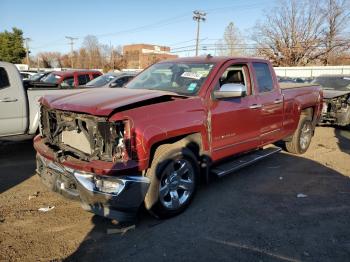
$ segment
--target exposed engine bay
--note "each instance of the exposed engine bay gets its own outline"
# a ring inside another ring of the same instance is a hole
[[[350,92],[337,96],[335,95],[326,97],[326,95],[323,101],[322,122],[326,123],[337,124],[335,125],[345,126],[350,124]]]
[[[106,117],[98,117],[86,114],[76,113],[47,108],[43,106],[41,108],[40,131],[42,136],[49,147],[54,150],[57,158],[60,159],[70,156],[84,161],[97,160],[110,161],[114,162],[125,161],[130,157],[130,134],[128,121],[109,122]]]

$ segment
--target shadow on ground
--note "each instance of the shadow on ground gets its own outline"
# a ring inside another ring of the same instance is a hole
[[[94,228],[71,256],[65,261],[225,261],[347,261],[350,256],[350,182],[349,178],[316,162],[284,153],[279,153],[262,162],[220,179],[215,179],[208,185],[203,185],[198,192],[191,206],[183,214],[171,219],[160,221],[152,218],[142,210],[136,229],[123,235],[115,234],[107,235],[106,230],[114,227],[108,220],[98,217],[93,217]],[[296,197],[300,192],[307,197]]]
[[[15,142],[0,141],[0,193],[1,193],[20,183],[34,175],[35,167],[35,152],[32,140],[25,140],[27,141]]]

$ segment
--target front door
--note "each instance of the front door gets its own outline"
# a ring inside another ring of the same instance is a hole
[[[232,63],[222,69],[214,83],[215,83],[214,90],[227,83],[233,83],[242,84],[247,87],[247,95],[241,98],[219,99],[212,98],[210,107],[211,127],[211,146],[212,159],[215,161],[237,153],[246,151],[258,147],[260,143],[260,110],[258,97],[253,90],[253,86],[250,77],[250,69],[248,64],[240,63]]]

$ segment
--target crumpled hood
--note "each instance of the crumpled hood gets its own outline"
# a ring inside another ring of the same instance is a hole
[[[341,96],[348,94],[350,94],[350,89],[349,91],[345,91],[331,90],[323,90],[323,97],[327,99],[330,99]]]
[[[84,90],[73,94],[63,95],[47,95],[42,98],[41,103],[51,108],[67,111],[80,112],[98,116],[109,116],[112,112],[118,108],[153,99],[163,97],[172,97],[181,96],[174,93],[155,90],[138,89],[116,88],[92,88],[94,89]]]

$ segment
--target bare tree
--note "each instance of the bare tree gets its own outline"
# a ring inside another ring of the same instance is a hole
[[[89,35],[85,37],[83,42],[82,47],[85,48],[89,58],[89,61],[88,68],[100,68],[103,66],[102,63],[101,47],[99,42],[96,36],[90,35]]]
[[[61,64],[63,68],[67,68],[71,67],[71,54],[67,53],[69,54],[65,54],[61,56]]]
[[[106,71],[117,69],[122,69],[126,67],[126,61],[122,54],[122,49],[120,46],[114,47],[111,45],[106,45],[99,43],[98,39],[95,36],[89,35],[85,37],[85,38],[81,47],[77,50],[72,53],[66,54],[62,54],[58,52],[46,52],[38,53],[36,61],[40,62],[39,66],[46,68],[58,67],[69,68],[71,67],[71,58],[73,59],[73,63],[75,68],[84,68],[88,69],[97,68],[101,68]]]
[[[58,67],[62,67],[62,62],[61,57],[62,57],[61,53],[57,52],[41,52],[36,55],[36,63],[37,63],[39,67],[50,68]],[[39,65],[38,63],[39,60]]]
[[[345,51],[350,48],[349,33],[344,30],[348,28],[350,17],[350,0],[324,0],[324,5],[321,10],[325,18],[325,25],[323,33],[322,43],[324,46],[324,53],[322,61],[324,65],[328,65],[334,57],[338,56]]]
[[[215,45],[219,55],[228,55],[233,56],[242,55],[244,50],[245,43],[241,33],[237,27],[235,26],[233,22],[230,22],[226,27],[224,33],[223,38],[217,41]]]
[[[321,35],[322,35],[323,16],[320,10],[319,2],[312,0],[284,0],[272,11],[266,15],[266,20],[262,23],[257,23],[253,38],[257,45],[257,54],[270,59],[276,65],[284,66],[289,65],[294,66],[307,64],[316,59],[320,56],[319,48]]]

